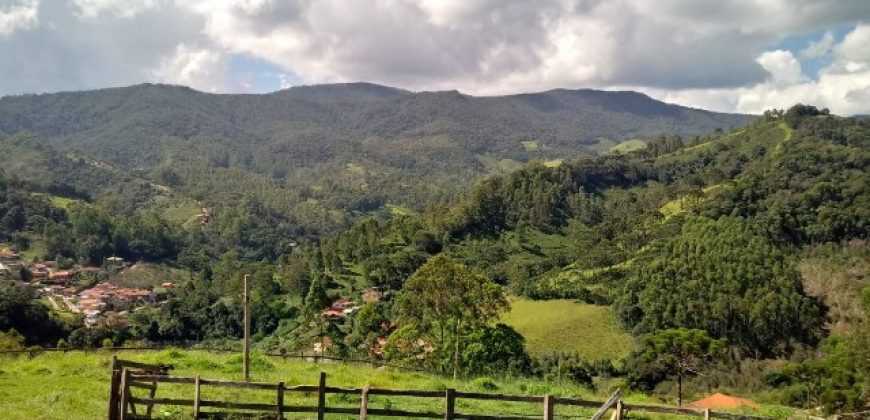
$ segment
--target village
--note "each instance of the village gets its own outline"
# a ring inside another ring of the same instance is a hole
[[[44,260],[28,262],[18,253],[8,249],[0,250],[0,279],[11,281],[17,286],[24,286],[32,289],[34,298],[42,299],[59,313],[81,314],[85,326],[90,327],[97,325],[104,314],[111,313],[125,314],[129,311],[161,302],[159,291],[174,288],[174,283],[166,282],[151,290],[119,286],[111,281],[119,273],[130,268],[132,264],[119,257],[108,257],[102,267],[75,265],[68,261],[58,261]]]

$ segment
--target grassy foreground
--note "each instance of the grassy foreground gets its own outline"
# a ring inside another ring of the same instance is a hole
[[[581,303],[571,300],[552,300],[536,301],[524,299],[517,299],[511,301],[511,309],[501,320],[514,328],[525,337],[529,352],[534,355],[542,355],[555,352],[578,353],[588,360],[610,359],[616,361],[625,357],[634,349],[635,344],[631,336],[620,328],[613,313],[606,307]]]
[[[36,356],[0,356],[0,417],[10,420],[39,419],[87,420],[105,418],[112,353],[106,351],[90,352],[47,353]],[[606,390],[593,392],[572,384],[558,385],[525,378],[494,380],[488,378],[454,381],[436,375],[338,363],[318,364],[295,360],[284,361],[279,358],[254,357],[252,361],[252,380],[266,382],[284,381],[287,385],[316,384],[320,370],[328,373],[327,383],[331,386],[360,387],[367,386],[402,389],[443,389],[450,387],[465,391],[492,392],[535,395],[548,394],[602,400],[606,398]],[[172,374],[176,376],[200,376],[204,378],[241,380],[241,357],[235,354],[217,354],[200,351],[163,350],[159,351],[126,351],[117,354],[122,358],[151,363],[171,363],[174,367]],[[523,415],[539,416],[541,408],[534,404],[457,400],[457,411],[480,414]],[[440,412],[443,400],[374,396],[370,400],[371,407]],[[274,403],[274,395],[270,392],[204,387],[202,398],[216,400]],[[191,385],[161,384],[157,396],[191,399],[193,390]],[[190,418],[189,410],[157,406],[154,418]],[[360,401],[357,396],[328,395],[328,406],[356,407]],[[284,403],[316,405],[316,394],[309,395],[288,393]],[[589,417],[591,410],[559,407],[558,414]],[[642,395],[628,395],[627,401],[639,403],[658,403],[655,399]],[[787,410],[765,407],[759,414],[786,416]],[[670,417],[634,413],[633,419],[662,419]],[[289,414],[287,418],[311,418],[306,413],[295,417]],[[352,416],[329,416],[329,418],[356,418]]]

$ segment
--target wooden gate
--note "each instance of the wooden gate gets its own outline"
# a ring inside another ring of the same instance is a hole
[[[154,365],[118,359],[117,356],[113,356],[112,363],[112,374],[110,390],[108,413],[108,420],[121,420],[123,417],[122,413],[128,409],[133,413],[137,413],[137,408],[132,403],[128,403],[128,407],[122,407],[122,393],[126,385],[122,383],[124,378],[122,374],[125,369],[141,374],[154,375],[167,375],[172,368],[172,365]],[[146,384],[137,384],[137,386],[148,390],[152,399],[156,395],[157,385],[157,381]],[[153,408],[153,404],[146,404],[141,415],[149,419]]]

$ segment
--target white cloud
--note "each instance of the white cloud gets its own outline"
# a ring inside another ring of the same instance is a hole
[[[221,53],[206,49],[193,47],[185,44],[179,44],[171,55],[164,57],[156,68],[152,70],[153,76],[160,82],[183,85],[206,91],[215,92],[227,89],[226,78],[226,62]]]
[[[760,55],[756,60],[770,75],[768,83],[779,86],[788,86],[804,82],[807,80],[802,71],[800,63],[791,52],[783,50],[767,51]]]
[[[0,40],[20,30],[26,30],[35,28],[39,24],[38,8],[39,4],[38,0],[25,0],[7,7],[0,7]]]
[[[240,56],[277,67],[297,84],[363,80],[416,90],[458,89],[471,94],[500,94],[577,87],[642,89],[659,97],[726,110],[755,110],[764,104],[801,98],[820,98],[832,103],[832,109],[866,96],[860,75],[870,63],[870,30],[861,24],[838,44],[829,32],[802,52],[767,51],[787,38],[870,20],[870,1],[862,0],[656,0],[370,0],[67,0],[41,3],[32,15],[42,23],[35,30],[16,32],[15,42],[3,42],[4,19],[0,21],[0,94],[100,87],[160,79],[208,90],[257,90],[255,79],[236,80],[245,70],[233,59]],[[820,72],[816,81],[802,73],[799,58],[830,57],[833,66]]]
[[[824,34],[818,41],[811,42],[807,47],[800,51],[800,56],[803,58],[813,59],[821,57],[829,53],[834,43],[834,36],[832,31],[828,30]]]
[[[844,115],[850,115],[870,112],[870,54],[866,47],[870,42],[870,25],[858,25],[838,44],[832,46],[833,62],[828,66],[820,70],[818,80],[812,80],[801,72],[799,63],[790,52],[778,50],[762,53],[757,60],[768,71],[768,76],[764,82],[734,89],[694,89],[675,91],[668,91],[657,89],[645,89],[650,95],[670,101],[716,110],[758,113],[770,108],[786,108],[799,102],[830,108],[833,112]]]

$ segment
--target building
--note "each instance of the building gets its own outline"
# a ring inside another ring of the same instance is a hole
[[[44,279],[48,277],[49,273],[48,267],[45,264],[37,263],[32,265],[29,270],[32,279]]]
[[[7,266],[1,262],[0,263],[0,277],[5,277],[9,276],[11,272]]]
[[[77,274],[76,270],[57,270],[59,271],[49,272],[47,281],[53,283],[67,283],[76,279]]]
[[[109,282],[102,282],[91,288],[83,291],[79,293],[76,305],[80,312],[93,318],[95,323],[98,315],[108,310],[121,311],[131,309],[139,305],[145,304],[153,301],[153,293],[147,290],[122,287],[116,285]]]

